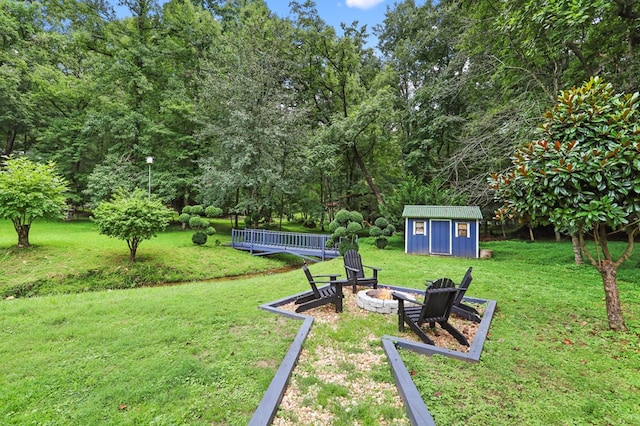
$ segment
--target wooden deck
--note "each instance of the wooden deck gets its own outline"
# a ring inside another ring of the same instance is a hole
[[[330,235],[283,232],[249,229],[240,230],[236,229],[232,229],[232,239],[231,246],[236,249],[248,251],[254,255],[265,255],[281,253],[292,254],[312,261],[330,259],[340,256],[337,248],[326,248],[326,243]]]

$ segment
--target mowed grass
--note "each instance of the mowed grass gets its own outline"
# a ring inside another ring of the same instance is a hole
[[[224,245],[231,241],[229,234],[212,235],[205,246],[195,246],[191,240],[192,232],[175,226],[140,244],[135,263],[128,261],[129,250],[125,241],[99,234],[96,225],[88,220],[68,222],[34,222],[30,235],[31,248],[17,249],[17,236],[10,222],[0,220],[0,266],[3,272],[0,278],[0,296],[27,296],[97,290],[102,289],[128,288],[165,283],[200,280],[239,275],[282,268],[292,263],[300,263],[299,259],[238,256],[237,251]],[[218,220],[217,227],[225,229],[229,221]]]
[[[258,309],[258,305],[309,289],[301,270],[226,281],[197,282],[180,285],[0,300],[0,424],[209,424],[240,425],[247,424],[301,324]],[[640,283],[638,251],[619,271],[618,280],[628,332],[616,333],[608,331],[601,278],[591,265],[574,266],[570,243],[493,242],[482,246],[494,250],[494,258],[477,260],[404,255],[401,238],[395,236],[386,250],[377,250],[370,239],[360,240],[364,263],[381,267],[381,282],[423,289],[424,280],[447,276],[459,281],[468,266],[474,266],[474,279],[468,295],[497,300],[498,307],[480,362],[476,364],[402,351],[402,356],[437,424],[531,424],[640,425]],[[69,258],[68,267],[80,275],[83,268],[111,268],[126,265],[126,243],[93,235],[86,224],[63,224],[46,239],[37,237],[37,225],[31,238],[35,247],[24,252],[12,249],[3,229],[0,235],[0,267],[11,269],[23,261],[58,259],[32,276],[27,266],[10,279],[19,286],[21,273],[30,279],[60,273],[57,262]],[[190,270],[192,276],[214,274],[222,246],[192,247],[189,236],[176,231],[141,244],[141,263]],[[393,334],[396,325],[375,317],[370,321],[346,318],[335,328],[317,323],[305,346],[312,348],[328,342],[351,351],[353,363],[359,362],[359,342],[367,334]],[[286,262],[253,257],[231,250],[227,268],[243,269],[245,262],[257,270],[267,261],[281,267]],[[399,414],[366,400],[366,395],[349,395],[358,408],[376,412],[391,424]],[[379,424],[379,418],[354,409],[340,424]],[[341,259],[311,265],[313,274],[343,272]],[[370,373],[376,381],[392,382],[389,369],[376,369]],[[79,233],[91,238],[79,244],[71,235],[75,226],[89,229]],[[323,393],[324,405],[336,409],[330,399],[344,393],[334,390]],[[207,261],[200,260],[194,253],[207,254]],[[349,369],[343,364],[326,368]],[[185,259],[173,261],[179,251]]]

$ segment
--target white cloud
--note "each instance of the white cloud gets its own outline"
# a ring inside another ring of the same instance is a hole
[[[346,5],[351,8],[357,8],[365,10],[376,6],[384,1],[385,0],[346,0]]]

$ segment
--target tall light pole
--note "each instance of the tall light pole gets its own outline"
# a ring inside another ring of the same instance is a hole
[[[149,166],[148,185],[148,192],[149,200],[151,197],[151,165],[153,162],[153,157],[149,156],[146,159],[146,161]]]

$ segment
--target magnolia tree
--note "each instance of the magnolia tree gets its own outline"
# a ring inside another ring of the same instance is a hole
[[[137,189],[130,193],[118,189],[110,202],[101,202],[93,212],[94,220],[101,234],[127,241],[130,253],[130,261],[135,262],[137,250],[142,241],[154,237],[157,233],[165,229],[173,217],[173,211],[163,205],[159,199],[149,198],[147,192]]]
[[[0,218],[11,220],[18,236],[18,247],[29,247],[29,233],[34,220],[42,218],[55,219],[64,217],[63,213],[66,208],[66,200],[65,193],[67,189],[65,180],[57,174],[53,163],[43,164],[35,163],[24,157],[9,157],[0,168]]]
[[[640,113],[638,106],[639,94],[615,94],[611,85],[595,77],[581,87],[565,91],[558,96],[557,105],[543,115],[544,120],[541,126],[542,138],[525,144],[513,154],[511,169],[501,175],[494,174],[490,179],[490,185],[504,205],[496,214],[497,218],[517,218],[534,223],[550,223],[558,230],[578,236],[581,248],[586,257],[602,276],[609,325],[612,330],[626,330],[621,308],[616,278],[616,270],[631,254],[640,219]],[[608,235],[612,232],[626,234],[627,242],[625,251],[616,259],[608,247]],[[587,247],[585,235],[592,235],[594,248]]]

